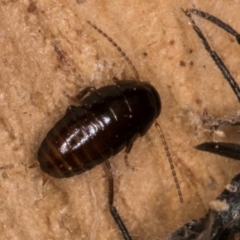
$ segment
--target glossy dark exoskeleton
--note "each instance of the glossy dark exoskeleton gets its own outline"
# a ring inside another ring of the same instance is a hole
[[[56,178],[70,177],[84,172],[105,161],[125,148],[130,149],[133,143],[138,136],[143,136],[155,120],[160,115],[161,105],[159,95],[153,86],[148,83],[142,82],[122,80],[124,81],[116,81],[116,85],[109,85],[91,91],[88,96],[82,99],[80,106],[75,107],[73,106],[69,107],[64,117],[51,129],[42,143],[38,153],[41,170]]]
[[[50,176],[57,178],[65,178],[80,174],[95,167],[95,166],[104,162],[107,168],[109,185],[108,202],[110,212],[123,236],[124,240],[130,240],[132,239],[127,229],[113,204],[114,198],[114,188],[112,170],[108,159],[125,149],[125,163],[129,166],[127,159],[127,154],[129,153],[134,142],[137,138],[144,135],[154,122],[163,144],[176,186],[180,202],[183,202],[182,194],[171,156],[160,125],[156,120],[160,113],[161,109],[161,103],[159,94],[153,86],[146,82],[141,82],[137,71],[135,67],[124,51],[105,33],[95,25],[88,21],[88,24],[107,39],[120,53],[132,69],[135,75],[135,80],[118,80],[114,78],[114,84],[105,86],[97,89],[92,87],[88,87],[78,94],[77,99],[81,101],[79,106],[70,106],[65,115],[49,132],[43,141],[38,152],[38,159],[41,169]]]
[[[105,86],[97,89],[89,87],[80,92],[76,98],[81,101],[79,106],[70,106],[65,115],[49,132],[43,141],[38,152],[38,159],[42,171],[55,178],[64,178],[73,176],[84,172],[91,169],[95,166],[104,162],[107,168],[109,189],[108,196],[108,203],[110,212],[123,236],[124,240],[130,240],[132,239],[125,225],[113,204],[114,200],[114,184],[112,170],[108,159],[116,154],[125,148],[125,163],[130,166],[127,160],[127,156],[136,138],[144,135],[154,122],[162,140],[175,182],[179,197],[180,202],[183,202],[182,194],[170,154],[160,126],[155,120],[159,116],[161,109],[161,101],[158,93],[152,85],[145,82],[141,82],[137,70],[131,61],[122,49],[105,33],[95,25],[88,21],[87,23],[106,38],[120,53],[132,69],[135,75],[135,80],[118,80],[114,78],[114,84]]]
[[[196,24],[192,18],[191,14],[194,14],[207,20],[210,21],[218,26],[235,37],[238,44],[240,44],[240,34],[229,25],[224,22],[216,17],[205,12],[195,9],[190,9],[185,11],[184,11],[186,15],[190,20],[192,24],[193,28],[201,40],[205,48],[208,52],[215,63],[222,73],[224,77],[228,82],[239,102],[240,102],[240,89],[237,83],[226,66],[222,60],[214,50],[210,46],[207,40],[201,30]],[[237,160],[240,160],[240,146],[239,144],[223,142],[206,142],[196,146],[197,149],[204,151],[206,151]],[[232,126],[240,125],[240,121],[217,120],[219,121],[215,121],[213,128],[216,129],[221,125],[234,125]]]

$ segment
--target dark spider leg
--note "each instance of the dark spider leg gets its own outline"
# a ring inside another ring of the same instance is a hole
[[[202,151],[206,151],[212,153],[217,154],[221,156],[228,157],[236,160],[240,160],[240,146],[239,144],[220,142],[205,142],[194,147],[197,149]]]
[[[114,184],[113,177],[112,173],[111,166],[108,160],[106,160],[106,164],[108,172],[109,190],[109,194],[108,199],[109,209],[111,214],[119,228],[121,232],[124,239],[125,240],[132,240],[132,239],[129,233],[120,216],[117,211],[117,209],[113,206],[114,196]]]
[[[216,52],[212,50],[207,40],[200,29],[192,18],[190,9],[185,11],[183,10],[186,15],[190,20],[194,30],[202,41],[203,44],[205,48],[208,52],[215,63],[221,71],[226,80],[227,80],[239,101],[240,103],[240,89],[235,80],[232,76],[231,74]],[[226,143],[220,142],[216,143],[212,142],[206,142],[196,146],[195,148],[200,150],[218,154],[218,155],[228,157],[236,160],[240,160],[240,145],[231,143]]]
[[[183,10],[186,16],[189,18],[194,30],[202,41],[203,44],[205,48],[208,52],[215,63],[218,67],[222,73],[225,79],[227,80],[239,101],[240,103],[240,89],[234,78],[233,78],[231,74],[221,59],[215,51],[211,49],[211,48],[207,40],[204,35],[200,29],[196,24],[194,20],[192,19],[191,12],[188,10],[185,11]]]
[[[218,18],[210,14],[200,10],[196,9],[188,9],[187,11],[197,16],[205,19],[220,27],[221,28],[235,37],[238,44],[240,44],[240,34],[234,29],[229,25]],[[213,125],[212,127],[213,131],[217,129],[219,126],[226,125],[236,126],[240,125],[240,121],[239,120],[233,121],[235,120],[220,120],[208,119],[204,119],[203,122],[204,125],[206,121],[208,123],[209,123]]]
[[[196,15],[209,21],[218,26],[235,37],[237,42],[240,44],[240,34],[234,29],[229,25],[218,18],[205,12],[195,9],[189,9],[188,11]]]

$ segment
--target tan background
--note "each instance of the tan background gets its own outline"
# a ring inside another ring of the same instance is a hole
[[[137,140],[129,156],[130,163],[137,169],[133,172],[125,167],[122,153],[111,160],[114,170],[116,193],[116,205],[129,230],[133,239],[163,239],[183,223],[206,213],[209,202],[215,198],[240,168],[240,163],[195,150],[193,146],[206,140],[222,140],[218,135],[210,136],[208,129],[202,127],[200,119],[205,109],[211,117],[222,118],[236,118],[240,106],[230,88],[209,57],[181,10],[194,6],[217,16],[240,31],[239,23],[240,1],[226,0],[213,1],[204,4],[199,1],[149,1],[107,0],[97,1],[71,0],[9,1],[0,1],[0,141],[1,145],[0,160],[0,225],[1,239],[24,239],[85,240],[122,239],[120,234],[108,211],[107,204],[107,179],[103,166],[73,178],[60,180],[52,179],[43,188],[40,168],[29,169],[29,166],[37,161],[36,154],[39,146],[46,133],[64,113],[71,100],[82,88],[90,85],[97,86],[111,83],[111,77],[116,76],[121,79],[133,77],[132,71],[113,46],[87,24],[86,19],[96,24],[117,42],[133,61],[142,79],[151,82],[161,95],[162,105],[162,113],[158,120],[163,129],[174,160],[185,203],[180,204],[162,144],[156,129],[152,127],[145,137]],[[208,37],[211,43],[224,59],[237,80],[240,75],[239,63],[240,49],[231,37],[204,20],[195,18]],[[237,129],[225,128],[225,141],[239,142]]]

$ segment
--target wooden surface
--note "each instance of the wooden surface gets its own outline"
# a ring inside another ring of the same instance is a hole
[[[240,31],[239,15],[240,1],[219,1],[202,3],[197,1],[121,1],[41,0],[37,1],[1,1],[0,6],[0,141],[1,145],[0,164],[0,221],[1,239],[19,239],[88,240],[123,239],[108,211],[107,200],[107,180],[104,166],[98,166],[93,170],[75,177],[61,180],[51,178],[43,188],[40,168],[28,168],[37,161],[36,154],[42,140],[48,131],[65,112],[68,105],[72,104],[72,99],[83,87],[110,84],[113,76],[123,79],[134,77],[132,70],[112,45],[85,22],[89,19],[117,42],[136,66],[142,80],[148,81],[155,86],[161,97],[162,111],[158,120],[162,127],[173,158],[185,203],[180,204],[174,182],[158,131],[153,126],[145,136],[137,140],[129,156],[129,161],[137,170],[133,171],[125,166],[122,153],[111,159],[115,180],[115,204],[133,239],[163,239],[185,222],[205,214],[211,201],[216,197],[235,174],[239,172],[240,163],[195,150],[193,146],[207,140],[217,140],[238,142],[238,128],[220,128],[226,135],[224,139],[216,135],[210,135],[208,129],[201,125],[202,112],[207,111],[209,116],[217,118],[236,118],[239,109],[239,105],[232,91],[204,49],[181,9],[195,7],[215,15]],[[213,47],[218,51],[238,82],[240,48],[230,36],[202,19],[194,18],[206,34]]]

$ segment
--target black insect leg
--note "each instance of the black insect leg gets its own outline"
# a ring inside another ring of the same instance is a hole
[[[109,188],[109,192],[108,201],[110,212],[119,228],[121,232],[124,239],[125,240],[130,240],[132,239],[128,232],[128,231],[121,218],[117,211],[117,209],[113,206],[114,196],[114,182],[112,173],[111,166],[108,160],[105,161],[108,170],[108,174]]]
[[[196,15],[209,21],[218,26],[235,37],[239,45],[240,43],[240,34],[234,29],[229,25],[218,18],[208,13],[195,9],[189,9],[187,11]]]

